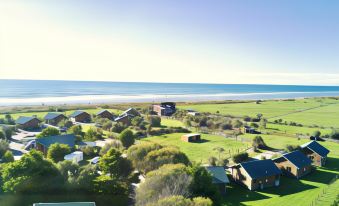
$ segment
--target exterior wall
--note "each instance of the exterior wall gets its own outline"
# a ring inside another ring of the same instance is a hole
[[[118,122],[122,123],[126,125],[130,125],[130,120],[128,116],[126,116],[116,121],[117,122]]]
[[[74,116],[74,120],[77,122],[90,122],[91,117],[90,116],[88,113],[83,113],[79,115],[75,117]]]
[[[296,177],[298,179],[308,174],[312,171],[312,167],[311,165],[307,166],[304,167],[299,169],[293,164],[289,161],[283,158],[280,158],[284,161],[278,161],[280,162],[274,161],[277,167],[282,171],[284,175]],[[288,166],[291,169],[289,170],[288,171]]]
[[[106,118],[112,120],[113,119],[113,115],[109,112],[106,111],[98,115],[97,116],[101,118]]]
[[[300,178],[312,172],[312,166],[310,165],[303,168],[300,168],[298,171],[297,176],[298,174],[298,178]]]
[[[153,111],[157,113],[157,115],[161,116],[164,115],[164,108],[163,108],[159,105],[153,105]]]
[[[45,148],[42,144],[36,143],[36,150],[37,150],[41,152],[45,155],[47,155],[47,152],[48,148]]]
[[[181,140],[188,142],[196,142],[201,140],[201,135],[188,136],[184,135],[181,137]]]
[[[325,165],[326,161],[326,157],[324,158],[323,158],[318,154],[307,148],[303,148],[303,151],[306,156],[312,161],[313,165],[320,166],[321,166]]]
[[[250,178],[242,167],[234,167],[232,168],[231,169],[231,174],[234,181],[241,184],[245,186],[249,189],[251,189],[251,178]]]
[[[66,119],[66,117],[62,115],[59,116],[55,118],[50,120],[46,120],[46,123],[49,124],[56,126],[59,122],[65,119]]]
[[[24,124],[19,124],[18,127],[22,129],[31,129],[38,128],[39,126],[40,121],[37,119],[32,119],[32,120]]]

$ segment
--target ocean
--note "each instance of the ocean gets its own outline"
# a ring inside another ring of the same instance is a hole
[[[33,80],[0,80],[0,106],[23,105],[43,105],[82,103],[86,104],[101,103],[141,102],[178,101],[196,101],[219,100],[247,100],[270,99],[293,98],[311,97],[332,96],[339,96],[339,86],[305,86],[283,85],[224,84],[208,84],[186,83],[148,83],[126,82],[110,82],[88,81],[67,81]]]

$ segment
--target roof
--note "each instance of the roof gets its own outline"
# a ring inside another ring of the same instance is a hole
[[[36,139],[36,142],[41,144],[45,146],[46,147],[48,147],[52,144],[57,143],[62,144],[66,144],[70,146],[70,147],[74,147],[75,145],[75,136],[72,134],[68,134],[66,135],[61,135],[45,137]]]
[[[197,133],[192,133],[183,135],[185,137],[199,136],[201,135]]]
[[[312,161],[308,158],[301,152],[298,150],[286,154],[282,154],[284,155],[282,156],[293,164],[298,168],[303,168],[303,167],[311,165]]]
[[[276,175],[281,174],[281,172],[271,159],[266,159],[268,160],[258,160],[241,163],[240,162],[240,166],[244,168],[244,169],[252,179],[255,179],[263,177]]]
[[[130,108],[126,110],[122,113],[122,115],[127,114],[131,114],[132,112],[132,115],[137,115],[138,116],[141,114],[134,108]]]
[[[89,114],[87,112],[79,110],[77,110],[73,112],[70,116],[71,117],[75,117],[80,115],[84,113],[85,113]]]
[[[212,178],[212,183],[218,184],[221,183],[228,183],[230,182],[226,174],[226,172],[224,168],[220,166],[209,166],[205,168],[211,174],[213,179]]]
[[[302,145],[301,144],[301,148],[306,148],[306,147],[323,157],[326,157],[327,155],[330,151],[324,147],[316,141],[311,141],[309,142]]]
[[[37,117],[29,117],[21,116],[14,122],[17,124],[24,124],[34,119],[37,119],[39,121],[41,121],[36,118]]]
[[[112,114],[110,111],[106,110],[102,110],[100,111],[95,115],[99,115],[105,113],[103,112],[107,112],[111,114]]]
[[[65,202],[63,203],[34,203],[33,206],[95,206],[95,202]]]
[[[45,120],[49,120],[54,119],[62,115],[63,116],[65,116],[61,113],[47,113],[44,118]]]
[[[124,118],[129,117],[133,117],[135,116],[125,113],[115,118],[114,121],[117,121]]]

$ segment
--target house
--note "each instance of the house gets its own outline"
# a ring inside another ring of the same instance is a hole
[[[201,141],[201,135],[199,134],[186,134],[181,136],[181,140],[187,142],[197,142]]]
[[[47,113],[44,118],[44,119],[47,124],[54,125],[54,126],[58,125],[58,123],[67,118],[64,114],[60,113]]]
[[[83,160],[83,152],[81,151],[75,151],[75,152],[68,154],[64,156],[64,160],[67,160],[72,161],[76,163],[78,163]]]
[[[84,111],[78,110],[75,111],[70,115],[71,121],[76,122],[80,122],[87,123],[91,121],[91,115],[88,113]]]
[[[228,183],[230,182],[226,174],[224,167],[220,166],[207,166],[209,167],[205,167],[207,171],[211,174],[212,178],[212,183],[217,185],[221,193],[226,193],[226,184],[230,184]]]
[[[41,121],[38,118],[34,117],[30,117],[20,116],[15,122],[18,128],[23,129],[34,129],[39,128],[39,125]]]
[[[173,102],[164,102],[156,105],[153,105],[153,111],[158,114],[156,115],[163,116],[170,116],[176,112],[176,104]]]
[[[34,203],[33,206],[96,206],[95,202],[65,202],[63,203]]]
[[[40,138],[36,139],[36,148],[37,150],[43,152],[46,156],[49,146],[56,143],[63,144],[65,144],[72,148],[75,146],[75,136],[72,134],[69,134],[65,135],[61,135],[45,137]]]
[[[269,160],[258,160],[241,163],[230,167],[229,170],[231,174],[234,181],[244,185],[250,190],[263,189],[269,187],[275,186],[279,186],[280,182],[280,176],[282,172],[279,169],[272,160],[268,159]]]
[[[280,157],[273,160],[274,162],[281,171],[286,175],[295,177],[298,179],[306,175],[312,171],[312,161],[306,157],[303,153],[298,150],[288,153],[284,154]]]
[[[301,146],[302,152],[312,161],[314,165],[319,166],[324,166],[326,163],[327,156],[330,151],[324,147],[316,141],[311,141],[302,145]]]
[[[124,124],[125,125],[130,125],[131,121],[131,119],[135,116],[131,115],[130,115],[126,113],[126,114],[121,115],[113,120],[116,122],[119,122]]]
[[[130,108],[128,109],[121,114],[120,116],[124,116],[127,115],[132,117],[141,116],[141,115],[137,110],[133,108]]]
[[[113,120],[114,119],[114,115],[109,111],[107,110],[102,110],[97,113],[96,114],[97,117],[109,119],[109,120]]]
[[[249,126],[246,126],[246,124],[243,128],[243,133],[246,134],[246,133],[253,134],[259,134],[261,133],[257,131],[253,128]]]

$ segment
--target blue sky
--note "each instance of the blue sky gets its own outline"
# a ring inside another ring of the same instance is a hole
[[[52,1],[27,0],[23,1],[7,0],[0,2],[0,64],[1,78],[40,79],[63,79],[119,81],[193,82],[226,83],[298,84],[325,85],[339,85],[339,5],[338,1],[246,0],[214,0],[210,1],[196,0],[111,1],[68,0]]]

